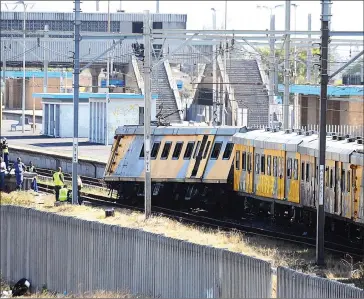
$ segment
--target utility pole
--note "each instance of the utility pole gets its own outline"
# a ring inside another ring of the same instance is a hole
[[[270,51],[269,72],[269,99],[270,107],[274,107],[274,91],[275,71],[275,51],[274,34],[271,34],[270,39]],[[275,21],[275,15],[270,14],[270,30],[274,31]],[[271,125],[273,122],[273,116],[272,109],[270,109],[270,111],[269,116],[271,120]]]
[[[307,51],[307,63],[306,67],[307,71],[307,83],[311,83],[312,64],[312,53],[311,38],[311,34],[308,34],[308,39],[309,39],[308,43],[309,45]],[[311,31],[311,14],[308,14],[308,31]]]
[[[75,42],[74,65],[74,108],[73,145],[73,150],[72,173],[72,204],[78,204],[78,178],[77,180],[78,172],[78,127],[79,105],[79,84],[80,62],[80,37],[81,19],[81,15],[80,0],[75,0],[75,10],[74,8],[75,16]]]
[[[217,112],[217,91],[216,93],[217,86],[216,81],[217,83],[217,77],[216,75],[217,67],[216,63],[217,57],[216,45],[213,45],[213,53],[212,57],[213,61],[213,76],[212,83],[213,81],[212,88],[212,97],[213,103],[212,108],[213,112],[211,112],[211,107],[210,110],[210,116],[213,123],[213,126],[217,126],[215,116]],[[216,30],[216,10],[213,8],[211,8],[212,11],[212,15],[213,29]]]
[[[33,107],[33,133],[35,133],[35,97],[33,96],[34,92],[35,81],[34,76],[33,74],[32,87],[32,91]]]
[[[324,237],[325,215],[324,207],[325,191],[324,187],[325,185],[325,167],[326,145],[326,123],[327,95],[328,75],[327,71],[328,61],[329,30],[329,17],[330,19],[329,10],[330,0],[322,0],[321,29],[322,33],[321,40],[321,83],[320,116],[319,145],[319,186],[317,210],[316,253],[316,263],[321,266],[324,265]]]
[[[105,145],[108,146],[109,144],[109,130],[108,119],[109,121],[108,112],[109,114],[108,107],[109,100],[110,94],[109,96],[110,86],[109,88],[110,84],[110,52],[108,52],[107,57],[107,65],[106,84],[107,90],[106,97],[106,101],[105,105],[106,115],[105,120],[106,124]],[[110,17],[110,0],[108,0],[108,33],[110,33],[110,27],[111,22]]]
[[[144,94],[144,149],[145,153],[144,157],[145,167],[145,217],[147,220],[151,215],[151,162],[150,158],[151,150],[151,133],[150,135],[151,127],[151,62],[151,31],[149,10],[144,10],[144,26],[143,30],[144,38],[144,87],[145,90]]]
[[[46,53],[46,49],[44,49],[44,71],[43,88],[43,92],[46,93],[47,93],[48,81],[48,58]],[[46,41],[48,37],[49,26],[47,25],[46,25],[44,27],[44,35]]]
[[[23,49],[24,47],[23,56],[23,69],[22,96],[22,133],[26,132],[25,131],[25,102],[26,92],[25,88],[26,88],[25,84],[26,70],[25,68],[26,46],[26,5],[23,0],[22,3],[24,8],[23,23]]]
[[[225,99],[227,84],[226,86],[227,78],[227,68],[226,57],[227,47],[226,49],[227,41],[227,37],[225,40],[225,44],[223,47],[224,51],[223,54],[224,61],[223,59],[224,69],[224,81],[223,87],[224,93],[223,91],[222,107],[221,120],[221,124],[223,127],[226,123],[225,116]],[[226,30],[227,26],[227,1],[225,1],[225,15],[224,26],[224,30]],[[234,112],[232,108],[232,117],[234,114]],[[230,97],[230,93],[228,96]]]
[[[283,121],[284,129],[288,129],[289,127],[289,84],[290,72],[289,68],[290,64],[289,62],[290,54],[290,34],[286,34],[285,47],[285,54],[284,71],[285,75],[284,80],[284,89],[283,110]],[[290,31],[290,17],[291,1],[287,0],[285,2],[285,7],[286,11],[285,16],[285,30]]]
[[[8,49],[6,47],[6,42],[4,42],[4,47],[3,51],[4,55],[3,66],[3,79],[4,87],[2,95],[2,97],[0,100],[0,130],[2,127],[3,113],[2,108],[4,104],[5,106],[6,96],[6,58],[7,58],[6,54]]]

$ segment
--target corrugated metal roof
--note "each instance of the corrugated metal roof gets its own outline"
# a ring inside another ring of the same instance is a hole
[[[27,20],[53,20],[70,21],[74,21],[74,13],[66,12],[27,12]],[[187,23],[187,14],[154,14],[152,13],[150,14],[152,21],[159,22],[164,22],[171,23],[176,22]],[[111,21],[138,22],[143,22],[143,13],[111,13],[110,16]],[[81,13],[81,21],[108,21],[108,13]],[[23,13],[21,12],[1,11],[1,19],[6,20],[23,20]]]

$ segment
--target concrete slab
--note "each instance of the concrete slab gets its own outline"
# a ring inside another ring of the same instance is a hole
[[[1,129],[1,138],[6,137],[8,141],[9,147],[19,150],[23,149],[27,151],[33,151],[40,154],[63,156],[68,158],[72,158],[73,144],[73,138],[53,138],[40,135],[41,129],[41,125],[38,125],[35,133],[30,130],[26,130],[23,135],[20,128],[16,131],[10,131],[10,125],[17,122],[15,121],[3,120],[3,126]],[[111,146],[98,145],[90,143],[87,138],[79,138],[79,159],[87,160],[104,163],[107,163],[111,149]]]

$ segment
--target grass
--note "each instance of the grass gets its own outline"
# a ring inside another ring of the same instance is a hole
[[[9,194],[3,194],[1,200],[1,204],[6,204],[32,207],[36,209],[92,221],[98,221],[103,223],[138,229],[167,236],[172,238],[186,240],[198,244],[211,246],[225,249],[261,259],[271,262],[272,267],[283,266],[311,274],[322,274],[330,279],[349,280],[359,287],[364,287],[364,264],[352,261],[350,257],[339,256],[335,256],[326,251],[326,267],[320,270],[315,264],[315,249],[311,247],[307,247],[269,238],[256,236],[249,236],[243,233],[237,232],[224,232],[213,229],[206,229],[191,225],[182,224],[177,221],[165,217],[153,216],[146,221],[142,213],[123,209],[115,209],[115,217],[105,218],[105,214],[103,209],[84,206],[63,205],[63,206],[54,207],[54,196],[50,195],[34,196],[33,194],[24,192],[13,192]]]
[[[97,291],[93,293],[76,294],[78,295],[69,294],[64,295],[62,294],[61,298],[139,298],[139,296],[135,296],[131,295],[127,292],[120,292],[116,293],[103,291]],[[51,292],[47,290],[43,290],[42,292],[32,293],[28,293],[21,297],[32,298],[59,298],[60,296],[61,295],[54,292]],[[1,282],[0,294],[1,292],[10,290],[10,287],[8,283],[0,277],[0,284]]]

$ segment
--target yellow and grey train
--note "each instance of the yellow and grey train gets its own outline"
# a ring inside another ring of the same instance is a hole
[[[152,204],[163,202],[170,205],[178,203],[213,208],[221,212],[226,207],[232,208],[236,214],[247,210],[262,210],[275,217],[289,217],[293,220],[308,222],[314,222],[318,185],[318,135],[311,131],[299,131],[270,129],[260,130],[249,130],[244,127],[221,127],[169,126],[169,127],[152,127],[151,165],[152,187]],[[325,180],[325,214],[334,224],[338,221],[348,223],[363,231],[364,224],[364,154],[362,137],[336,136],[327,136]],[[109,160],[106,167],[104,179],[110,189],[117,190],[120,200],[127,200],[144,197],[144,159],[143,126],[124,126],[117,129]]]

